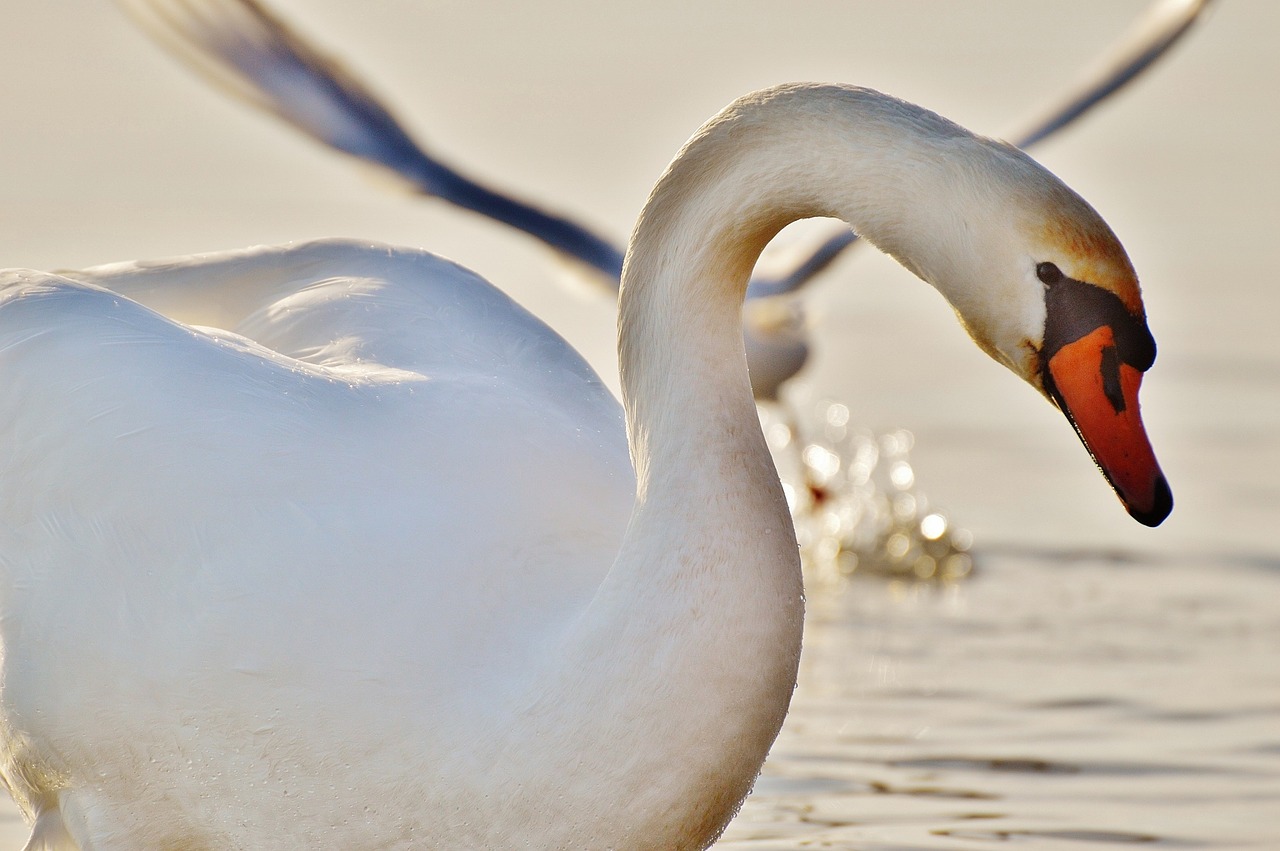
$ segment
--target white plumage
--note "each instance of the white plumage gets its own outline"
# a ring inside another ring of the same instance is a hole
[[[795,681],[802,619],[801,576],[789,514],[755,416],[738,316],[752,263],[769,237],[796,216],[837,213],[918,270],[959,306],[981,344],[1040,389],[1046,300],[1037,261],[1137,287],[1118,243],[1082,243],[1071,234],[1109,232],[1089,207],[1026,156],[879,93],[838,86],[785,86],[742,99],[705,127],[669,168],[640,218],[623,277],[620,341],[624,411],[582,359],[550,329],[474,274],[425,252],[337,241],[96,268],[68,278],[26,271],[4,273],[0,310],[0,636],[3,646],[0,774],[36,825],[30,848],[701,848],[716,838],[747,792],[782,722]]]

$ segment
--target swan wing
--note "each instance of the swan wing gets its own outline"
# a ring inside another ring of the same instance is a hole
[[[543,217],[523,212],[525,205],[499,192],[477,186],[420,146],[375,92],[346,67],[320,50],[257,0],[203,0],[193,4],[167,0],[121,0],[139,24],[184,61],[243,100],[272,113],[320,143],[392,171],[419,190],[523,229],[605,273],[616,288],[622,254],[607,241],[563,217]],[[1210,0],[1155,0],[1126,35],[1108,49],[1080,81],[1046,108],[1039,119],[1012,137],[1017,146],[1027,148],[1061,131],[1141,75],[1183,37],[1203,12]],[[752,279],[751,294],[762,297],[786,294],[805,286],[859,239],[843,227],[822,240],[786,273]]]
[[[1163,56],[1188,32],[1211,0],[1155,0],[1144,12],[1127,33],[1105,51],[1076,83],[1041,110],[1038,118],[1007,137],[1019,148],[1030,148],[1062,131],[1138,78]],[[752,280],[752,294],[759,296],[781,295],[797,290],[821,273],[845,251],[859,241],[859,236],[845,228],[837,229],[788,272],[775,278]]]
[[[109,264],[67,274],[75,279],[111,290],[178,322],[241,333],[278,352],[301,358],[308,347],[327,345],[335,340],[358,341],[362,355],[384,366],[427,370],[472,368],[557,377],[571,375],[588,387],[590,403],[604,409],[614,404],[594,371],[571,346],[527,310],[476,274],[455,263],[425,251],[345,239],[324,239],[278,246],[264,246],[170,259]]]
[[[159,0],[122,0],[122,6],[148,33],[215,84],[256,107],[272,113],[324,145],[384,167],[410,181],[414,188],[427,194],[446,196],[453,171],[426,152],[369,88],[334,59],[317,49],[264,6],[252,0],[198,0],[194,3]]]
[[[437,725],[459,724],[485,695],[473,672],[518,669],[532,644],[563,626],[591,596],[617,550],[634,493],[618,405],[571,348],[504,295],[458,267],[424,253],[324,244],[211,256],[130,271],[121,265],[85,274],[97,284],[33,272],[6,272],[0,290],[0,368],[7,390],[0,402],[0,707],[7,746],[2,773],[30,812],[54,789],[114,787],[113,796],[145,795],[161,784],[140,744],[179,718],[205,733],[168,751],[166,758],[225,763],[248,729],[276,723],[280,742],[307,741],[299,761],[350,759],[392,733],[377,719],[429,717]],[[208,331],[176,322],[99,283],[165,298],[162,278],[199,269],[241,298],[239,328]],[[281,701],[307,699],[290,717],[296,737],[280,728]],[[448,344],[468,343],[453,360],[443,345],[414,339],[448,331]],[[103,785],[86,772],[118,773],[136,780]],[[346,260],[321,272],[315,256],[337,252]],[[267,344],[307,350],[295,358]],[[128,812],[119,797],[102,811]],[[527,368],[520,355],[551,359]],[[234,285],[236,267],[253,285]]]
[[[1208,6],[1211,0],[1156,0],[1144,12],[1125,35],[1103,53],[1072,87],[1057,97],[1038,119],[1009,137],[1019,148],[1028,148],[1054,135],[1109,98],[1142,74],[1186,34]]]
[[[560,215],[522,201],[507,192],[495,190],[459,172],[419,144],[373,91],[339,62],[322,52],[256,0],[198,0],[192,3],[163,0],[121,0],[137,22],[165,46],[211,81],[251,104],[272,114],[322,144],[389,171],[415,190],[511,226],[534,237],[599,274],[587,275],[587,280],[616,292],[623,256],[621,249],[589,228]]]

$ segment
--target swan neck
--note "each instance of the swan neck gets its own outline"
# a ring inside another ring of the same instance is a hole
[[[937,115],[873,91],[843,86],[794,85],[781,87],[741,99],[715,118],[688,142],[658,183],[636,226],[624,269],[621,302],[620,367],[633,456],[643,484],[647,470],[676,455],[694,421],[710,426],[730,407],[737,415],[751,407],[739,318],[750,274],[763,248],[783,227],[801,218],[838,217],[926,280],[935,281],[942,250],[920,235],[940,232],[948,211],[938,209],[939,187],[949,179],[940,166],[940,151],[958,138],[973,140],[971,134]]]
[[[639,219],[623,269],[619,344],[622,391],[637,482],[636,502],[621,547],[605,579],[549,658],[542,699],[533,702],[529,717],[544,737],[572,736],[581,748],[628,754],[628,810],[653,847],[703,847],[723,828],[753,781],[784,719],[796,681],[803,619],[803,590],[797,545],[786,500],[761,431],[748,376],[740,315],[750,272],[765,244],[787,223],[807,216],[839,214],[874,239],[885,236],[874,205],[892,203],[891,181],[875,177],[884,137],[858,131],[859,121],[831,128],[831,100],[864,98],[855,89],[781,89],[739,102],[698,132],[661,178]],[[832,187],[832,175],[852,176],[852,185]],[[680,782],[668,770],[673,761],[684,767]],[[580,705],[592,707],[590,720],[573,713]],[[831,203],[842,196],[856,198],[852,206]]]

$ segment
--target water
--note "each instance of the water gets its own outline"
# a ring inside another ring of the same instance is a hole
[[[804,405],[767,403],[760,406],[761,423],[792,514],[801,555],[811,582],[822,582],[859,573],[885,577],[948,581],[962,579],[973,571],[971,532],[958,526],[916,487],[916,475],[909,456],[915,437],[903,428],[880,434],[851,424],[849,407],[836,401],[816,405],[811,416]]]
[[[1280,847],[1280,670],[1274,661],[1280,639],[1280,564],[1106,558],[1095,554],[986,552],[979,572],[964,582],[944,586],[860,580],[812,594],[801,679],[790,716],[754,793],[721,842],[725,849],[941,849],[1019,847],[1084,851],[1142,846],[1215,849]]]
[[[1144,415],[1178,503],[1162,529],[1142,530],[1124,516],[1059,415],[974,350],[935,295],[870,251],[842,263],[805,301],[815,323],[814,396],[846,402],[854,423],[883,432],[910,427],[916,488],[973,537],[974,575],[951,585],[872,580],[813,582],[802,674],[794,706],[757,789],[720,844],[725,849],[1075,849],[1280,847],[1280,581],[1280,350],[1273,327],[1280,302],[1272,261],[1280,182],[1274,151],[1280,116],[1271,90],[1280,70],[1273,43],[1280,6],[1255,0],[1226,0],[1153,77],[1039,155],[1104,213],[1123,238],[1142,276],[1161,355],[1144,388]],[[840,79],[874,86],[929,105],[977,129],[1000,132],[1116,35],[1145,3],[1093,0],[1059,4],[809,1],[781,13],[775,2],[606,4],[555,0],[492,11],[486,4],[283,0],[277,5],[375,79],[431,144],[481,173],[585,214],[613,235],[625,234],[658,172],[696,125],[738,93],[785,79]],[[558,328],[613,381],[613,306],[566,296],[544,251],[472,218],[378,190],[340,162],[207,92],[134,32],[111,5],[48,0],[9,18],[0,99],[10,120],[0,138],[0,264],[56,268],[337,234],[428,246],[480,270]],[[9,803],[0,804],[0,848],[21,848],[28,832]]]

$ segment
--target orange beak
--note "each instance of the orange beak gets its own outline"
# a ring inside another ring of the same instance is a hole
[[[1147,526],[1157,526],[1171,513],[1173,502],[1170,489],[1160,469],[1140,418],[1138,394],[1143,372],[1119,358],[1112,328],[1103,324],[1079,339],[1062,346],[1049,359],[1046,387],[1133,518]]]

